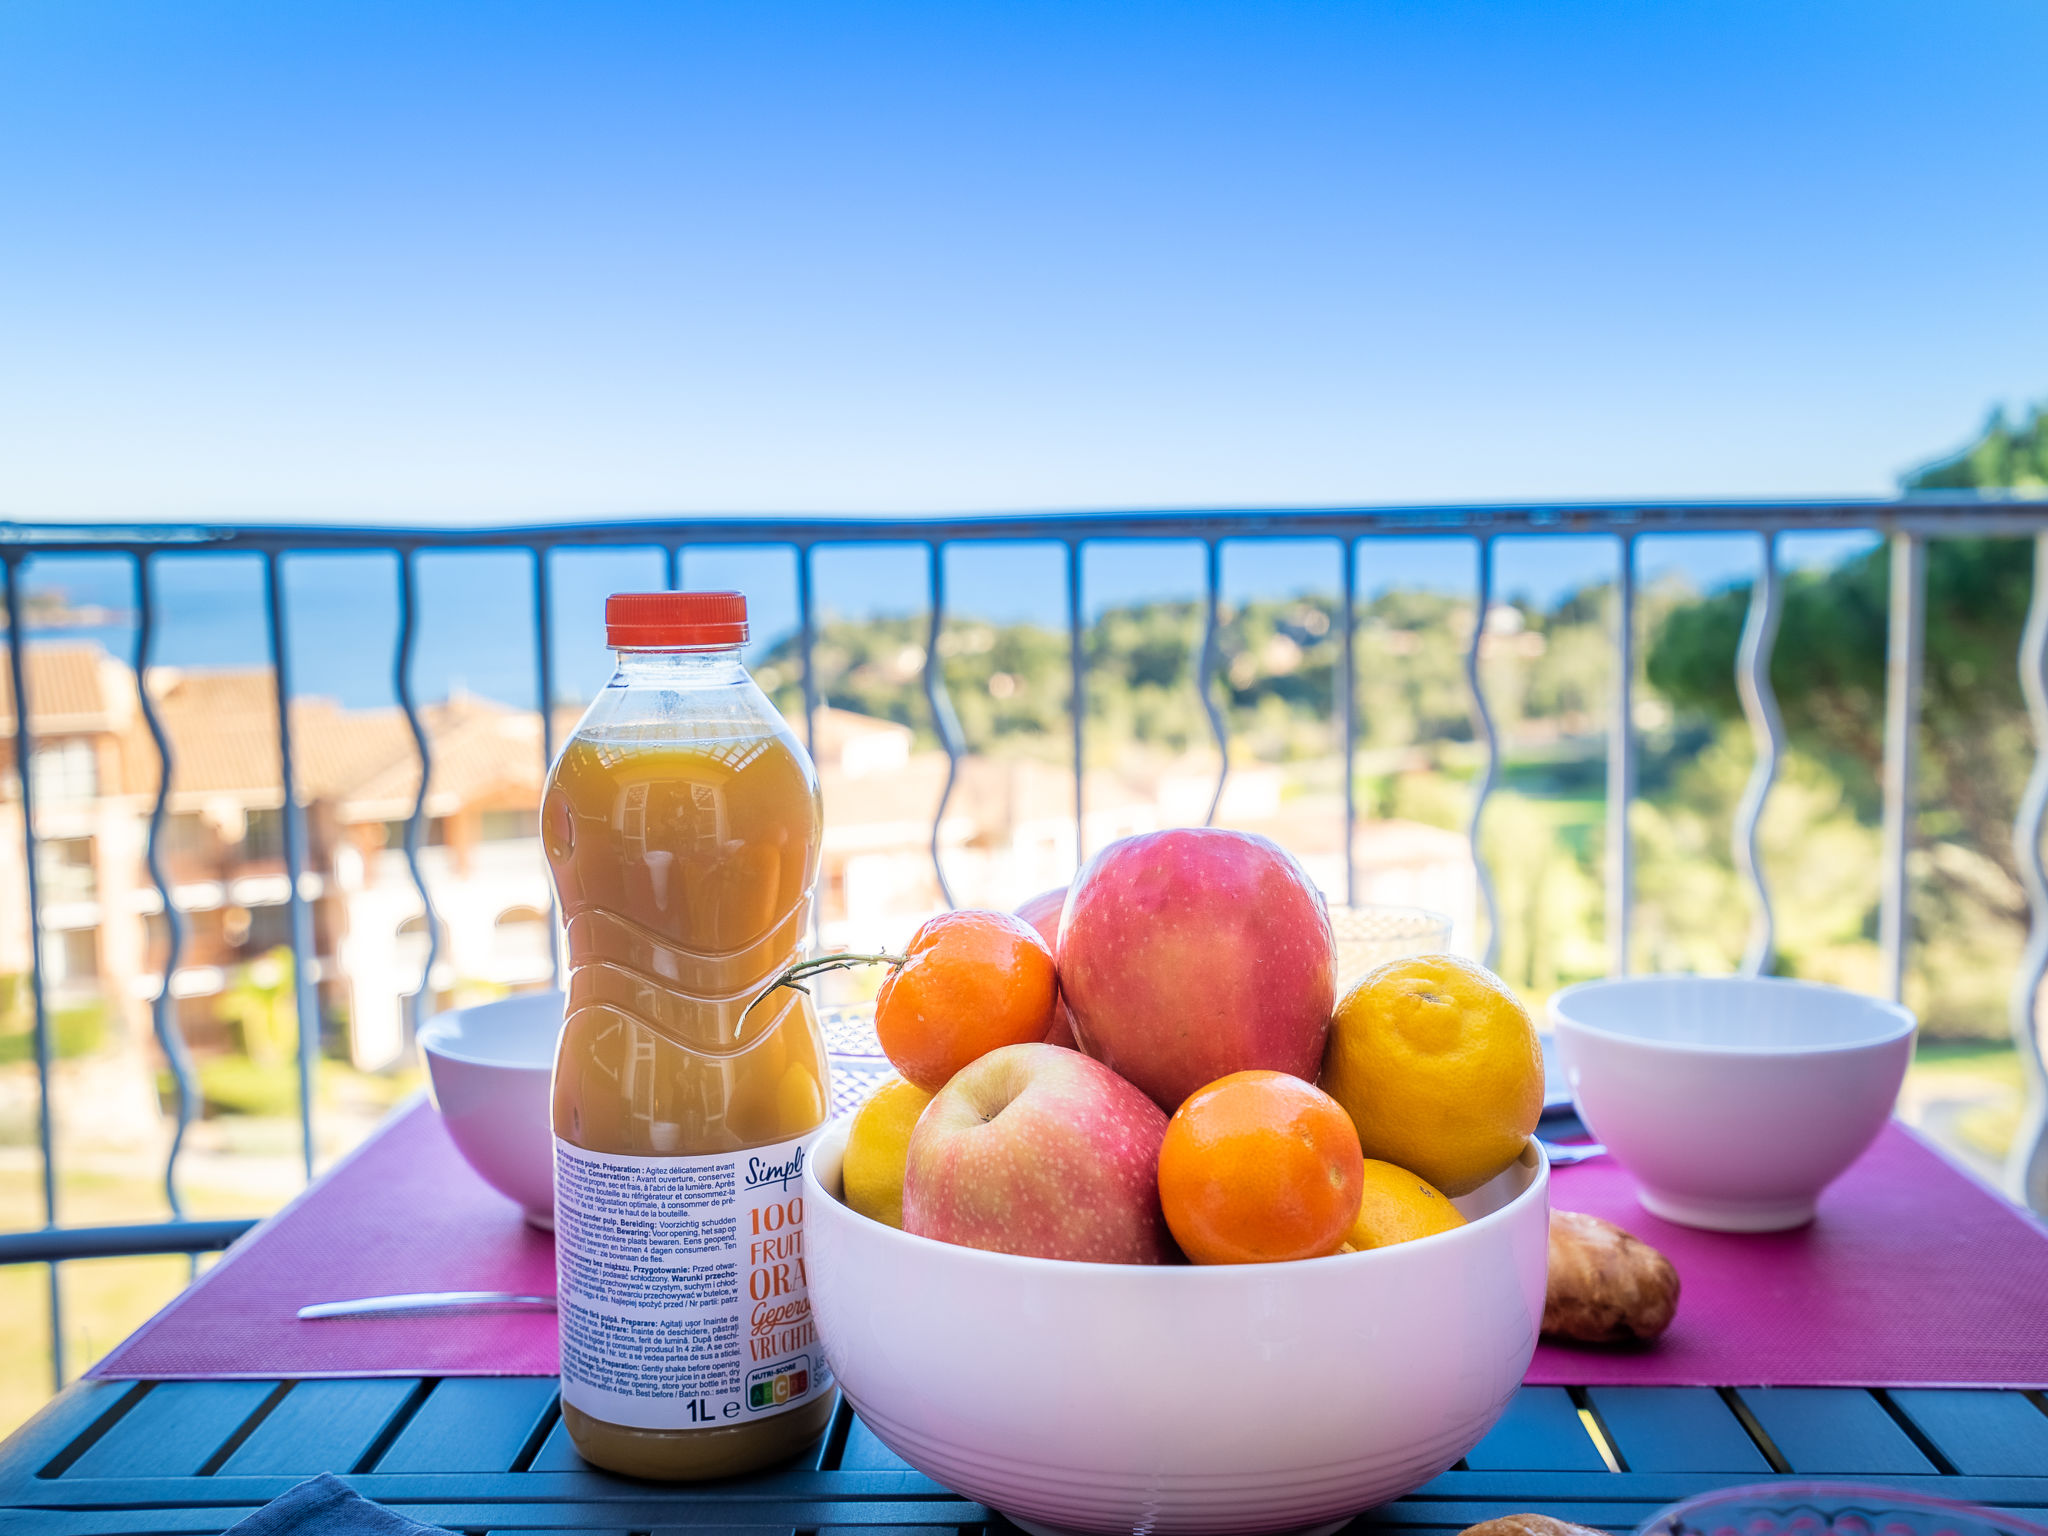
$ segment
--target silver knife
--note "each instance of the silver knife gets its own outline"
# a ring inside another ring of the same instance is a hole
[[[551,1295],[534,1295],[497,1291],[446,1291],[442,1292],[408,1293],[317,1303],[298,1308],[296,1316],[302,1320],[367,1315],[455,1309],[467,1307],[556,1308],[556,1298]]]
[[[1552,1167],[1564,1167],[1607,1155],[1607,1148],[1598,1142],[1565,1144],[1538,1138],[1547,1159]]]

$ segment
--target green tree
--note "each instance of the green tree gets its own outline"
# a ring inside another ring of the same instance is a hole
[[[1937,536],[1927,541],[1924,672],[1916,793],[1919,846],[1912,863],[1914,936],[1912,998],[1934,1032],[2002,1033],[2003,991],[2023,937],[2025,916],[2009,829],[2034,750],[2025,720],[2014,662],[2032,586],[2026,540]],[[1832,779],[1856,823],[1872,829],[1880,816],[1890,558],[1881,545],[1827,571],[1792,571],[1785,576],[1781,626],[1769,669],[1792,747],[1785,782],[1802,782],[1818,816]],[[1677,709],[1715,722],[1721,741],[1740,715],[1732,669],[1751,592],[1746,583],[1669,611],[1656,626],[1647,661],[1648,681]],[[2048,484],[2048,423],[2039,407],[2017,428],[1996,414],[1972,445],[1905,478],[1907,491],[2039,489]],[[1829,899],[1831,936],[1793,931],[1784,920],[1795,906],[1784,883],[1823,855],[1818,821],[1785,842],[1783,794],[1772,802],[1781,852],[1765,856],[1781,909],[1780,942],[1789,968],[1801,974],[1847,976],[1874,947],[1845,928],[1846,885]],[[1732,802],[1734,780],[1719,772],[1686,778],[1694,790],[1714,782]],[[1876,891],[1864,897],[1863,931],[1875,933]],[[1830,821],[1838,853],[1853,843],[1840,821]]]
[[[2017,879],[2009,831],[2031,755],[2014,663],[2032,583],[2026,545],[2020,540],[1967,537],[1928,540],[1919,801],[1924,835],[1960,841],[1995,861],[2008,878]],[[1770,675],[1791,741],[1837,771],[1863,816],[1877,816],[1882,758],[1890,560],[1881,545],[1828,571],[1788,573]],[[1729,720],[1741,713],[1732,669],[1750,597],[1745,582],[1668,614],[1657,632],[1647,660],[1647,678],[1674,706]],[[2034,453],[2043,440],[2037,412],[2028,438],[2014,439],[1996,417],[1986,437],[2004,433],[2007,446],[1981,453],[1982,443],[1907,480],[1909,490],[1956,483],[1962,465],[2009,466],[2017,460],[2016,440]]]
[[[2002,409],[1994,411],[1977,440],[1956,454],[1923,467],[1908,478],[1907,487],[1914,490],[1962,490],[2004,488],[2034,492],[2048,491],[2048,406],[2035,405],[2022,425],[2009,425]]]

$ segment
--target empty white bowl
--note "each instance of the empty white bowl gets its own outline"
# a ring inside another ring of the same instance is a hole
[[[1778,1231],[1812,1221],[1820,1193],[1867,1149],[1890,1115],[1912,1053],[1916,1018],[1896,1004],[1826,985],[1771,978],[1648,976],[1583,983],[1554,993],[1547,1009],[1580,1117],[1638,1181],[1640,1202],[1653,1214],[1686,1225],[1724,1231]]]
[[[559,990],[523,994],[434,1016],[418,1030],[418,1042],[426,1059],[431,1096],[459,1150],[484,1181],[519,1204],[532,1225],[553,1229],[553,1141],[551,1117],[551,1080],[557,1041],[564,1022],[564,996]]]
[[[1536,1345],[1547,1275],[1548,1169],[1533,1143],[1516,1165],[1457,1205],[1474,1220],[1454,1231],[1379,1250],[1293,1263],[1203,1267],[1072,1263],[986,1252],[909,1235],[856,1214],[839,1199],[846,1122],[827,1132],[805,1174],[811,1298],[823,1352],[844,1393],[879,1440],[946,1487],[998,1509],[1028,1531],[1259,1532],[1338,1526],[1359,1511],[1411,1490],[1451,1466],[1479,1441],[1516,1391]]]

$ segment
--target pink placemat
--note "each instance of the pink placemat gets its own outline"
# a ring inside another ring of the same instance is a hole
[[[553,1375],[558,1369],[556,1322],[553,1312],[467,1312],[300,1322],[297,1307],[314,1302],[407,1292],[481,1289],[551,1294],[556,1290],[552,1239],[525,1223],[516,1204],[486,1186],[461,1158],[432,1107],[423,1101],[401,1112],[283,1211],[238,1243],[216,1266],[90,1371],[95,1378],[196,1378],[418,1375]]]
[[[1824,1194],[1816,1221],[1794,1232],[1756,1235],[1712,1234],[1663,1221],[1642,1209],[1628,1174],[1610,1157],[1554,1171],[1552,1208],[1589,1212],[1616,1222],[1665,1253],[1680,1272],[1682,1298],[1673,1325],[1654,1347],[1636,1351],[1540,1345],[1526,1380],[1551,1385],[2048,1386],[2048,1231],[1986,1189],[1894,1122],[1857,1164]]]
[[[1748,1236],[1703,1233],[1657,1220],[1639,1206],[1627,1173],[1609,1158],[1555,1172],[1552,1203],[1609,1217],[1667,1253],[1680,1270],[1684,1295],[1674,1326],[1653,1349],[1540,1347],[1526,1379],[1541,1385],[2048,1386],[2048,1233],[1895,1124],[1823,1200],[1818,1221],[1795,1233]],[[106,1379],[412,1375],[554,1375],[559,1365],[552,1313],[464,1313],[299,1323],[293,1313],[308,1302],[408,1291],[475,1289],[552,1292],[552,1243],[464,1164],[430,1105],[402,1111],[355,1154],[250,1237],[88,1374]]]

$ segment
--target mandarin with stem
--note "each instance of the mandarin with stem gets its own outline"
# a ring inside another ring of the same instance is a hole
[[[1049,947],[1029,923],[1007,912],[964,910],[938,914],[918,929],[901,963],[883,982],[876,1000],[875,1030],[884,1053],[904,1079],[934,1094],[961,1068],[989,1052],[1009,1045],[1044,1042],[1055,1027],[1059,997],[1056,968]]]

